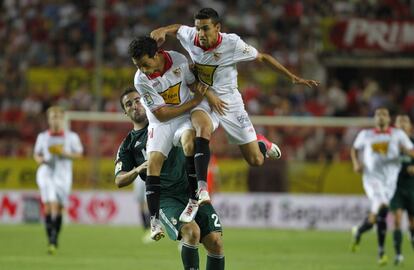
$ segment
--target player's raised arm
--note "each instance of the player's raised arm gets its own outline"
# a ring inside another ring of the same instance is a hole
[[[292,73],[280,63],[273,57],[271,55],[263,53],[258,53],[257,57],[256,59],[261,62],[265,63],[274,69],[278,72],[284,75],[290,79],[294,84],[302,84],[312,88],[312,87],[316,87],[321,83],[315,80],[309,80],[301,78]]]
[[[176,36],[178,29],[182,26],[179,24],[172,24],[174,25],[170,25],[153,30],[150,34],[151,38],[152,38],[157,41],[157,45],[160,46],[165,42],[166,35]]]

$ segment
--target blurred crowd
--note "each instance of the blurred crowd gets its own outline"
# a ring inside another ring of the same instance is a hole
[[[200,7],[211,6],[223,15],[222,32],[236,32],[247,42],[261,51],[272,55],[292,71],[306,78],[320,80],[323,84],[317,89],[294,86],[287,80],[275,76],[265,68],[251,63],[243,64],[240,68],[240,88],[250,115],[293,116],[370,116],[377,106],[388,106],[393,113],[404,112],[414,116],[414,85],[396,81],[384,85],[379,78],[357,78],[351,82],[344,82],[336,78],[329,77],[318,56],[322,46],[320,21],[326,17],[337,18],[360,17],[407,20],[413,19],[413,4],[408,0],[255,0],[200,1],[186,0],[169,1],[131,0],[127,1],[107,0],[105,4],[104,21],[104,43],[103,60],[104,66],[113,69],[124,67],[134,68],[127,55],[127,47],[133,37],[147,34],[154,28],[172,23],[193,24],[193,15]],[[97,11],[92,0],[65,1],[61,0],[3,0],[0,6],[0,156],[30,156],[35,138],[38,132],[45,128],[44,110],[52,104],[59,104],[70,110],[85,110],[120,111],[118,96],[124,84],[99,100],[94,94],[92,84],[82,84],[70,91],[63,86],[60,91],[51,93],[46,87],[40,91],[33,92],[27,78],[30,68],[69,68],[81,67],[88,70],[93,70]],[[346,130],[321,131],[296,127],[297,128],[270,128],[265,130],[271,138],[287,146],[289,157],[295,159],[346,158],[346,143],[353,139],[343,140],[347,135]],[[171,40],[166,43],[165,48],[183,51],[177,41]],[[317,147],[327,149],[321,157]],[[220,147],[222,141],[220,136],[217,140]],[[224,156],[228,151],[221,151]]]

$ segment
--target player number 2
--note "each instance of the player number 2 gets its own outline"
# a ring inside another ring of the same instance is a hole
[[[212,214],[211,216],[214,221],[214,226],[217,227],[221,227],[221,224],[219,223],[219,219],[217,214]]]

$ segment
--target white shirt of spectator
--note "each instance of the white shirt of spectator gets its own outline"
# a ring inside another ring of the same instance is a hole
[[[67,130],[60,134],[55,136],[48,131],[41,132],[37,137],[34,149],[35,153],[43,156],[46,161],[46,163],[41,164],[38,169],[38,174],[40,178],[45,177],[51,177],[53,181],[65,183],[72,183],[72,159],[62,157],[50,153],[49,149],[53,146],[63,146],[64,151],[68,153],[83,153],[83,147],[78,135],[74,132]]]
[[[355,140],[353,146],[356,149],[362,151],[362,158],[364,169],[363,173],[365,178],[383,182],[390,182],[396,183],[401,166],[401,163],[399,158],[401,154],[400,149],[401,145],[407,149],[413,149],[414,146],[407,135],[400,129],[390,128],[385,132],[380,132],[376,129],[367,129],[360,131]]]
[[[156,118],[152,112],[163,106],[178,106],[186,102],[192,98],[188,85],[189,85],[195,82],[195,78],[192,72],[190,71],[187,59],[184,55],[174,51],[162,51],[163,54],[167,61],[171,63],[171,67],[160,76],[153,78],[151,78],[138,70],[135,75],[134,82],[135,87],[141,96],[141,101],[146,111],[149,122],[152,124],[160,123],[160,121]],[[188,114],[185,114],[174,119],[186,116],[188,117]]]
[[[238,62],[249,61],[253,60],[257,58],[258,52],[255,48],[245,43],[238,35],[234,34],[219,33],[218,46],[205,50],[197,45],[197,36],[195,27],[181,26],[177,33],[177,37],[183,46],[187,51],[194,62],[197,70],[199,80],[213,88],[217,95],[221,96],[222,95],[231,94],[236,90],[238,90],[237,77],[238,74],[236,65]]]

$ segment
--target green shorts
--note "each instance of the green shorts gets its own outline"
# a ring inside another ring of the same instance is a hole
[[[177,198],[170,197],[166,198],[162,198],[160,202],[161,207],[160,212],[160,218],[169,237],[173,240],[180,240],[181,238],[180,232],[181,228],[185,223],[179,222],[179,217],[186,206],[188,202]],[[200,229],[200,241],[205,236],[212,232],[222,232],[222,227],[218,215],[215,210],[211,204],[204,204],[199,207],[198,213],[195,218],[195,221],[198,225]]]
[[[394,211],[398,209],[402,209],[407,210],[408,214],[412,216],[414,216],[414,191],[412,190],[405,190],[401,188],[397,188],[397,189],[392,199],[390,204],[390,208]]]

